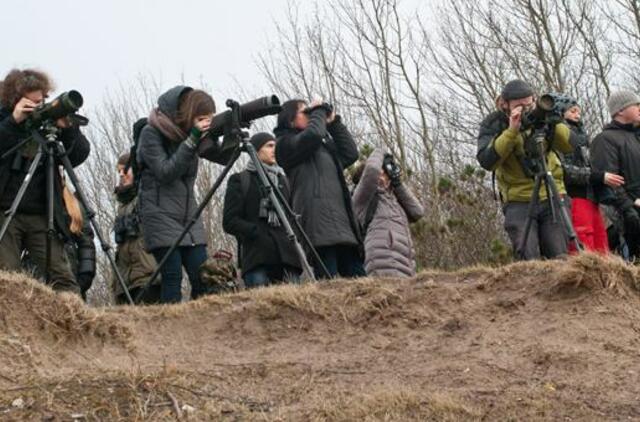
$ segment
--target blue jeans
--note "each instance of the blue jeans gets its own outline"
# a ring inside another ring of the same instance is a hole
[[[294,282],[294,283],[299,281],[300,270],[286,266],[269,266],[265,265],[254,268],[243,275],[244,284],[247,289],[259,287],[268,285],[275,281]]]
[[[202,263],[206,262],[207,256],[206,247],[203,245],[197,245],[192,247],[186,246],[176,248],[169,256],[167,260],[161,269],[162,282],[161,291],[161,303],[176,303],[181,302],[182,298],[181,290],[182,276],[182,266],[186,270],[191,286],[191,298],[195,299],[205,294],[207,290],[200,280],[199,269]],[[151,251],[158,263],[170,248],[159,248]]]
[[[362,277],[366,275],[363,264],[363,261],[356,246],[335,245],[324,247],[316,248],[317,252],[324,263],[332,278],[339,276],[347,278],[358,277]],[[314,262],[314,272],[317,279],[322,279],[327,278],[318,262]]]

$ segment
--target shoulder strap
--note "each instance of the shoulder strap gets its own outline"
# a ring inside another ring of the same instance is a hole
[[[376,189],[376,192],[370,201],[366,210],[362,233],[365,235],[369,226],[372,221],[377,209],[379,201],[379,195]]]
[[[249,170],[245,170],[239,173],[239,175],[241,184],[241,188],[243,196],[245,198],[248,194],[249,189],[251,181],[251,176]]]

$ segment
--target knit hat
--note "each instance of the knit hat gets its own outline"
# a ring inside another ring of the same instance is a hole
[[[269,133],[265,132],[261,132],[253,135],[250,140],[251,143],[254,147],[257,153],[266,143],[270,141],[275,140],[274,136]]]
[[[514,79],[516,80],[509,81],[503,88],[501,95],[502,98],[507,101],[529,97],[534,95],[533,89],[530,84],[524,81],[519,79]]]
[[[607,101],[609,112],[612,118],[617,114],[626,108],[632,105],[640,104],[640,96],[633,92],[628,90],[620,90],[611,94]]]
[[[131,153],[127,152],[119,156],[117,163],[117,165],[119,165],[126,166],[130,159],[130,154]]]

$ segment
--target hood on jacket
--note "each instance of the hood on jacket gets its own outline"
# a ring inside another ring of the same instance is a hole
[[[158,102],[158,107],[162,113],[169,117],[173,121],[177,120],[176,119],[181,96],[193,90],[193,88],[184,85],[180,85],[172,88],[167,91],[159,97]]]

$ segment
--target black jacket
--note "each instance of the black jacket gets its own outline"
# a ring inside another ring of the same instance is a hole
[[[477,141],[477,153],[476,157],[482,168],[489,171],[493,171],[500,158],[493,145],[492,141],[505,130],[509,127],[509,121],[507,115],[501,111],[494,111],[484,118],[480,125]]]
[[[589,199],[593,201],[599,201],[599,197],[603,195],[604,183],[604,171],[596,171],[590,166],[589,138],[582,125],[569,122],[567,124],[571,130],[571,142],[574,147],[574,152],[569,154],[565,154],[561,157],[563,166],[565,187],[568,195],[572,198],[582,198]]]
[[[246,170],[243,172],[234,174],[228,180],[224,203],[223,218],[223,227],[226,232],[236,237],[239,247],[239,255],[242,272],[246,273],[261,265],[286,265],[296,268],[301,268],[300,263],[294,247],[287,237],[284,227],[271,227],[265,219],[259,217],[261,195],[257,173]],[[279,177],[279,188],[286,200],[289,200],[290,195],[286,181],[283,177]],[[241,179],[246,171],[250,176],[250,182],[245,196]]]
[[[614,121],[604,127],[602,132],[596,136],[591,145],[591,161],[594,171],[615,173],[624,177],[625,183],[622,187],[614,190],[608,187],[604,190],[609,194],[604,198],[599,199],[603,203],[613,205],[621,211],[632,208],[634,201],[640,197],[640,142],[635,128],[631,125],[624,125]]]
[[[22,158],[24,147],[0,161],[0,209],[5,210],[10,207],[22,183],[27,172],[31,160]],[[19,213],[46,214],[46,162],[44,158],[38,167],[18,209]],[[90,152],[90,143],[77,127],[60,130],[58,138],[64,146],[72,166],[76,167],[86,160]],[[0,109],[0,155],[4,154],[29,136],[25,123],[16,124],[11,112],[5,109]],[[70,237],[65,210],[62,199],[62,181],[59,171],[54,171],[55,179],[54,183],[55,193],[55,220],[59,230],[66,238]],[[61,163],[58,159],[55,164],[60,165]]]
[[[358,157],[357,147],[350,133],[338,115],[331,124],[326,125],[326,110],[317,109],[311,113],[308,127],[303,131],[291,128],[275,128],[277,138],[276,153],[278,164],[284,168],[289,179],[293,209],[301,215],[301,224],[314,247],[341,245],[361,246],[362,241],[352,207],[351,198],[342,170],[356,161]]]

